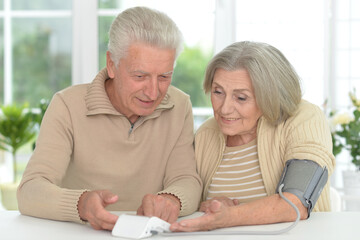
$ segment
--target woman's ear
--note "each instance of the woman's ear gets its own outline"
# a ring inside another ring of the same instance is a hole
[[[115,76],[115,67],[116,67],[114,62],[113,62],[111,58],[111,54],[108,50],[106,53],[106,64],[108,75],[110,78],[114,78]]]

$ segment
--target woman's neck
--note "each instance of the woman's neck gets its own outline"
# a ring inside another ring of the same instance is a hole
[[[231,147],[240,146],[248,143],[255,139],[257,135],[256,136],[256,132],[253,132],[255,133],[241,135],[227,136],[227,139],[226,146]]]

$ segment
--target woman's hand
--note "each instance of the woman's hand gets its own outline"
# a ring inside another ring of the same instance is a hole
[[[224,227],[228,227],[233,225],[231,221],[232,219],[231,215],[234,208],[227,206],[223,202],[216,200],[205,201],[208,202],[207,209],[206,213],[202,216],[197,218],[184,220],[177,222],[173,223],[170,227],[170,231],[178,232],[182,231],[185,232],[200,231],[211,230]]]
[[[206,213],[208,212],[212,201],[215,200],[216,200],[222,203],[224,206],[229,207],[234,206],[239,204],[239,200],[237,199],[231,199],[227,197],[215,197],[211,199],[203,202],[201,203],[199,211],[205,212]]]

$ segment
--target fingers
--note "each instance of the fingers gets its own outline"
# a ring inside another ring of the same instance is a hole
[[[99,230],[112,230],[118,218],[118,216],[110,213],[105,210],[102,212],[98,212],[97,216],[94,217],[89,219],[89,223],[94,229]]]
[[[208,212],[211,205],[212,201],[216,200],[223,203],[225,205],[223,206],[231,207],[229,206],[234,206],[239,204],[239,200],[237,199],[232,199],[225,197],[215,197],[211,199],[203,202],[201,204],[199,210],[200,211],[207,213]]]
[[[104,202],[105,206],[110,205],[108,204],[113,204],[113,203],[117,202],[118,198],[118,196],[114,194],[107,190],[104,190],[100,192],[99,193]]]
[[[140,215],[144,215],[144,213],[142,205],[137,209],[137,213],[135,214]]]
[[[211,215],[207,214],[200,217],[192,219],[182,220],[183,221],[173,223],[170,227],[170,230],[174,232],[187,232],[200,231],[204,231],[213,229],[213,225],[212,227],[213,221],[213,216]]]
[[[159,215],[155,213],[155,205],[157,201],[153,199],[157,196],[150,194],[146,194],[148,195],[145,195],[142,201],[142,205],[138,208],[140,209],[141,208],[144,216],[149,216],[149,217],[153,216],[157,216]]]
[[[212,200],[209,200],[202,202],[200,206],[199,211],[203,212],[207,212],[205,211],[209,208],[210,202]]]
[[[164,194],[159,196],[166,198],[165,205],[165,206],[167,210],[168,211],[164,212],[169,214],[166,214],[167,221],[170,223],[172,223],[176,221],[179,215],[181,207],[181,205],[180,201],[176,196],[168,194]]]
[[[96,191],[91,191],[83,193],[80,198],[78,203],[78,207],[79,215],[83,220],[88,221],[91,226],[95,229],[101,229],[112,230],[119,216],[112,214],[104,208],[108,205],[114,203],[118,200],[118,196],[117,196],[106,190],[98,190]]]
[[[211,213],[216,213],[222,210],[222,208],[224,208],[225,207],[223,203],[224,202],[217,201],[219,200],[215,200],[211,201],[210,205],[210,209]]]
[[[215,200],[209,201],[209,206],[206,213],[202,216],[197,218],[184,220],[174,223],[170,226],[170,230],[176,232],[182,231],[186,232],[199,231],[205,231],[214,229],[226,226],[226,222],[229,218],[227,214],[229,207],[225,206],[222,201]]]
[[[176,221],[178,217],[180,210],[180,201],[174,196],[170,195],[159,195],[147,194],[143,199],[142,204],[138,209],[137,214],[152,217],[150,216],[155,216],[160,218],[171,223]]]

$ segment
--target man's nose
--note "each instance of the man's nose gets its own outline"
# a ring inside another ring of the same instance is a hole
[[[144,92],[147,97],[151,100],[156,100],[158,98],[159,94],[159,87],[157,78],[151,78],[146,85]]]

